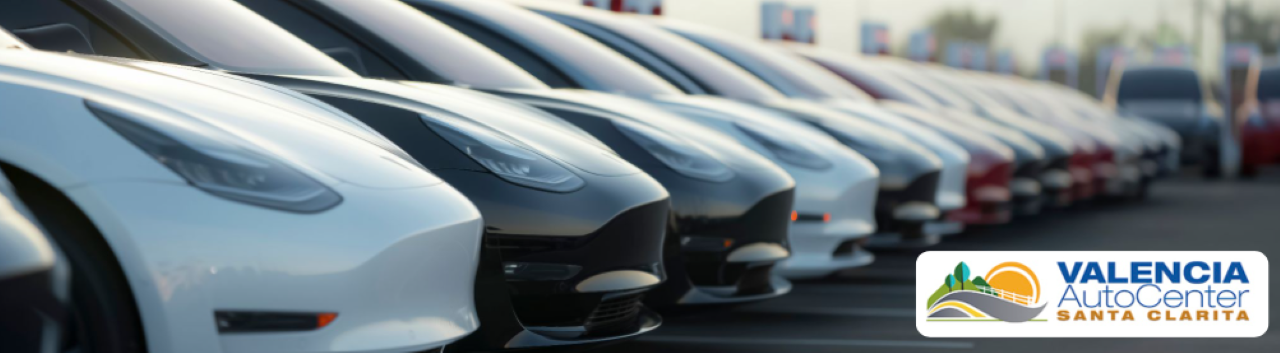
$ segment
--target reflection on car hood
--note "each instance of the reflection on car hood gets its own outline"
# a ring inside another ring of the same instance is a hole
[[[1046,155],[1051,158],[1067,156],[1075,150],[1074,141],[1066,134],[1051,126],[1007,109],[998,107],[988,110],[990,118],[1012,128],[1018,129],[1041,144],[1045,149]]]
[[[785,116],[744,103],[711,96],[665,96],[652,98],[653,102],[660,106],[692,112],[705,116],[724,120],[733,123],[743,123],[766,127],[782,132],[786,135],[794,137],[798,144],[814,148],[816,152],[826,155],[832,154],[830,149],[843,150],[848,149],[834,138],[810,125],[789,118]]]
[[[642,173],[639,169],[619,157],[616,153],[574,126],[555,117],[532,108],[494,95],[452,86],[414,82],[404,82],[356,78],[320,77],[280,77],[281,80],[294,80],[288,86],[309,93],[308,85],[335,86],[376,101],[420,114],[429,119],[446,115],[470,121],[534,150],[543,156],[554,159],[588,173],[604,176],[622,176]],[[321,86],[315,90],[325,90]]]
[[[731,137],[698,124],[678,115],[663,110],[647,102],[638,99],[594,91],[571,89],[559,89],[557,90],[536,90],[508,91],[510,95],[519,96],[521,100],[542,101],[557,103],[565,103],[597,111],[602,116],[642,123],[676,136],[698,145],[705,151],[734,169],[743,170],[756,170],[765,169],[782,171],[770,161],[757,153],[741,145]]]
[[[951,128],[947,125],[937,126],[931,126],[907,117],[930,119],[933,113],[916,107],[894,102],[886,102],[873,107],[864,103],[841,101],[839,107],[853,111],[874,109],[880,111],[885,111],[900,119],[912,120],[918,124],[927,126],[938,134],[943,135],[949,140],[962,147],[972,155],[978,152],[982,152],[1004,161],[1013,162],[1015,156],[1013,150],[1004,144],[994,139],[976,132]]]
[[[0,57],[0,64],[8,74],[32,78],[33,85],[108,104],[129,106],[154,114],[164,114],[173,118],[197,120],[222,130],[328,183],[344,182],[373,188],[403,188],[437,184],[441,181],[381,142],[380,137],[337,123],[351,118],[339,115],[330,107],[297,97],[294,93],[264,83],[199,76],[175,75],[183,70],[150,70],[156,66],[136,65],[115,59],[32,51],[28,52],[9,52]],[[247,87],[258,87],[246,92]]]
[[[877,156],[867,155],[881,170],[882,176],[891,175],[913,178],[921,174],[936,171],[942,168],[942,160],[937,154],[906,136],[891,129],[848,116],[844,113],[804,101],[786,99],[770,102],[767,106],[793,115],[823,129],[818,131],[827,139],[834,140],[839,147],[857,151],[861,148],[872,148],[882,155]],[[833,139],[831,133],[839,133],[858,142],[860,147],[846,146],[843,142]],[[859,153],[871,152],[864,150]]]
[[[991,122],[966,111],[948,108],[943,108],[938,117],[944,118],[946,123],[953,124],[955,128],[967,128],[976,132],[982,133],[999,141],[1014,150],[1019,163],[1045,159],[1045,150],[1040,145],[1020,131]]]

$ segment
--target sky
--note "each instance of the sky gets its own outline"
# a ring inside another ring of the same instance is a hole
[[[925,27],[931,17],[947,8],[972,7],[979,15],[999,17],[1000,23],[994,41],[995,47],[1012,50],[1022,70],[1035,70],[1045,47],[1057,42],[1059,18],[1065,24],[1065,44],[1069,49],[1078,50],[1083,31],[1094,28],[1113,28],[1124,26],[1136,31],[1150,31],[1164,18],[1187,37],[1192,37],[1196,0],[781,0],[795,6],[813,6],[817,13],[817,45],[833,50],[854,53],[858,47],[860,22],[866,20],[887,23],[895,52],[902,52],[910,32]],[[664,16],[698,22],[722,28],[749,37],[759,37],[760,5],[765,0],[664,0]],[[1216,72],[1222,46],[1221,31],[1215,21],[1227,0],[1205,0],[1203,40],[1206,57],[1196,63],[1206,73]],[[1229,0],[1235,3],[1251,2],[1256,10],[1280,12],[1280,0]],[[544,0],[579,5],[582,0]],[[1064,16],[1059,16],[1059,6],[1064,10]]]

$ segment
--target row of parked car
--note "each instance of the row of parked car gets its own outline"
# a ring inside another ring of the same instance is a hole
[[[1212,90],[1194,69],[1185,66],[1165,65],[1152,65],[1127,68],[1111,80],[1113,84],[1104,97],[1105,104],[1116,107],[1120,112],[1141,116],[1169,127],[1176,131],[1184,141],[1184,161],[1201,164],[1206,175],[1212,177],[1238,174],[1245,177],[1256,176],[1261,168],[1280,164],[1280,65],[1263,68],[1256,62],[1247,68],[1234,73],[1232,87],[1222,90]]]
[[[820,277],[873,262],[872,248],[929,246],[972,225],[992,225],[1101,198],[1140,199],[1154,179],[1178,169],[1179,136],[1168,128],[1106,109],[1097,101],[1062,86],[889,59],[866,59],[804,47],[756,42],[694,24],[529,1],[415,0],[70,0],[5,2],[0,24],[0,165],[0,305],[22,309],[0,318],[5,352],[297,352],[482,351],[600,344],[649,332],[663,321],[655,310],[749,302],[786,295],[793,279]]]

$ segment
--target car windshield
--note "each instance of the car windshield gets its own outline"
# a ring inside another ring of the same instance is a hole
[[[898,67],[894,67],[891,71],[900,77],[903,81],[932,98],[935,101],[945,106],[971,112],[975,110],[972,102],[961,96],[951,91],[941,83],[926,74],[920,74],[915,72],[909,71],[912,68]]]
[[[927,109],[932,109],[940,104],[926,94],[911,86],[894,76],[887,74],[880,64],[867,63],[829,55],[814,55],[810,57],[821,65],[827,68],[843,78],[869,93],[873,94],[876,98],[900,102]]]
[[[1263,70],[1262,71],[1259,77],[1257,92],[1258,99],[1265,102],[1268,101],[1280,100],[1280,66]]]
[[[1117,96],[1118,102],[1146,100],[1174,100],[1198,102],[1202,100],[1201,87],[1197,76],[1194,71],[1187,69],[1161,68],[1153,68],[1151,69],[1136,69],[1125,72],[1122,77]]]
[[[221,69],[238,72],[277,75],[303,75],[341,77],[359,77],[356,73],[346,69],[343,65],[234,1],[116,0],[110,0],[167,40],[203,62]]]
[[[320,2],[357,23],[363,28],[375,33],[378,37],[391,42],[398,48],[407,52],[416,60],[422,61],[435,73],[451,81],[477,88],[488,89],[548,89],[546,85],[507,59],[452,28],[398,0],[371,1],[321,0]]]
[[[722,35],[689,29],[682,26],[673,26],[669,29],[721,55],[750,72],[756,75],[786,95],[795,98],[824,99],[856,99],[865,93],[848,86],[843,92],[835,82],[822,82],[821,75],[831,75],[815,64],[783,52],[779,49],[764,46],[760,43],[737,39]],[[833,76],[831,80],[839,80]]]
[[[553,10],[546,8],[535,8],[552,18],[593,36],[611,35],[660,60],[674,67],[705,90],[718,95],[749,101],[769,101],[785,98],[779,92],[755,76],[705,48],[684,38],[637,19],[611,14],[593,14],[594,10],[572,8],[576,12],[561,8]]]
[[[550,62],[556,62],[561,71],[573,71],[570,75],[585,81],[579,83],[589,89],[634,96],[682,95],[680,90],[638,64],[581,33],[542,15],[508,4],[498,4],[481,1],[454,1],[449,4],[483,18],[513,39],[518,38],[546,54],[554,57]]]
[[[5,30],[0,29],[0,49],[23,49],[27,47],[17,38],[13,36]]]

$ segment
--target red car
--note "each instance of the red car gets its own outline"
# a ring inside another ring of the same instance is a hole
[[[1258,167],[1280,163],[1280,66],[1261,70],[1257,86],[1257,109],[1252,109],[1247,119],[1240,128],[1243,155],[1241,171],[1242,175],[1251,175],[1257,172]]]

